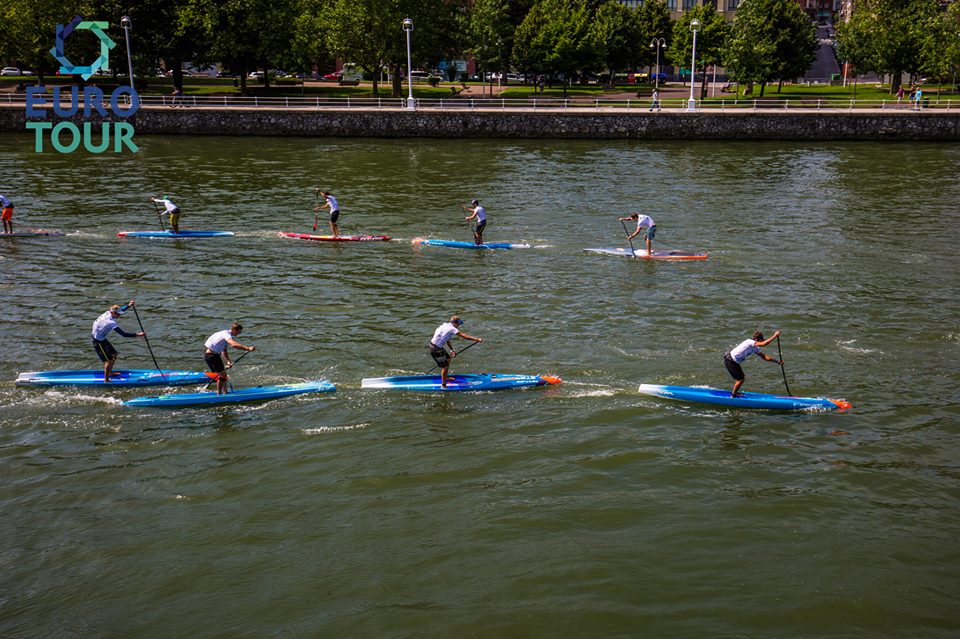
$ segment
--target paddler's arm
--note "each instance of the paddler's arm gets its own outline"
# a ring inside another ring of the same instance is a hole
[[[784,360],[779,360],[770,356],[769,356],[762,352],[758,352],[758,356],[765,360],[769,362],[778,363],[776,364],[782,365]]]
[[[769,338],[765,340],[756,342],[756,347],[764,347],[768,345],[774,341],[780,336],[781,332],[778,330],[776,330],[773,335]]]
[[[121,336],[129,338],[136,337],[142,337],[146,334],[144,332],[134,333],[130,333],[125,331],[118,326],[113,330],[121,335]]]

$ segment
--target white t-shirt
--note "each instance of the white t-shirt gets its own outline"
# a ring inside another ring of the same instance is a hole
[[[205,347],[217,354],[222,354],[227,345],[227,340],[234,339],[229,329],[226,329],[213,334],[205,341]]]
[[[759,348],[756,345],[756,341],[752,339],[747,339],[730,351],[731,358],[737,363],[742,363],[747,357],[761,352]]]
[[[330,207],[331,212],[339,209],[338,201],[335,197],[331,195],[324,196],[325,197]]]
[[[639,215],[637,222],[637,229],[646,228],[650,228],[656,225],[655,224],[654,220],[650,217],[646,215]]]
[[[459,334],[459,330],[450,322],[446,322],[437,328],[431,340],[431,344],[439,348],[441,348],[455,335]]]
[[[476,214],[478,223],[485,221],[486,217],[486,213],[484,207],[477,205],[474,210],[475,214]]]
[[[110,311],[107,311],[96,319],[92,326],[92,338],[98,340],[104,340],[110,332],[119,327],[118,324],[112,316]]]
[[[176,205],[169,199],[160,199],[159,202],[163,204],[165,208],[166,212],[170,213],[178,209],[177,205]]]

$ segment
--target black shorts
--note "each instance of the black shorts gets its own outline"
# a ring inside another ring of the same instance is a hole
[[[479,234],[480,233],[482,233],[486,225],[486,220],[484,220],[476,225],[475,232]]]
[[[225,367],[223,359],[221,355],[214,353],[204,353],[204,359],[211,372],[220,373],[225,371]]]
[[[339,220],[340,212],[337,208],[336,210],[331,211],[330,216],[329,218],[330,222],[335,223]]]
[[[116,350],[108,340],[99,340],[93,339],[92,341],[95,350],[100,360],[105,363],[116,358],[118,354]]]
[[[745,376],[741,365],[734,361],[729,352],[724,355],[724,364],[731,376],[737,381],[744,381]]]
[[[445,349],[437,347],[431,344],[429,350],[431,356],[440,368],[445,368],[449,366],[450,360],[450,355]]]

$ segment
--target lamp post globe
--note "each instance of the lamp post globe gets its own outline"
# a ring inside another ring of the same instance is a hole
[[[697,32],[700,27],[700,21],[697,19],[693,19],[690,24],[690,27],[693,32],[692,57],[691,68],[690,91],[690,96],[688,101],[687,110],[689,112],[696,112],[696,101],[694,98],[695,72],[696,50],[696,44]]]
[[[416,105],[412,90],[412,67],[411,44],[411,31],[414,29],[413,22],[410,18],[405,18],[402,22],[402,28],[406,35],[407,56],[408,64],[408,87],[407,110],[412,111],[416,109]]]

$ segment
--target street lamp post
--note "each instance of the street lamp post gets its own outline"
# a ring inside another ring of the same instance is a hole
[[[693,34],[692,59],[691,67],[690,92],[687,108],[687,112],[696,112],[696,102],[694,98],[695,72],[696,50],[696,42],[697,32],[700,26],[700,21],[697,19],[693,19],[690,24]]]
[[[121,24],[125,34],[126,48],[127,52],[128,64],[129,82],[131,87],[134,87],[134,81],[131,52],[130,43],[130,36],[129,32],[132,25],[131,19],[127,16],[123,16],[121,19]]]
[[[658,90],[660,70],[659,63],[659,53],[661,48],[665,48],[666,44],[666,39],[661,37],[659,38],[654,38],[649,46],[656,49],[656,60],[655,83],[655,90]]]
[[[410,34],[413,29],[413,21],[409,18],[405,18],[402,22],[402,28],[406,33],[406,38],[408,65],[408,89],[407,110],[412,111],[416,109],[415,101],[412,90],[412,68],[411,45],[411,38]]]

